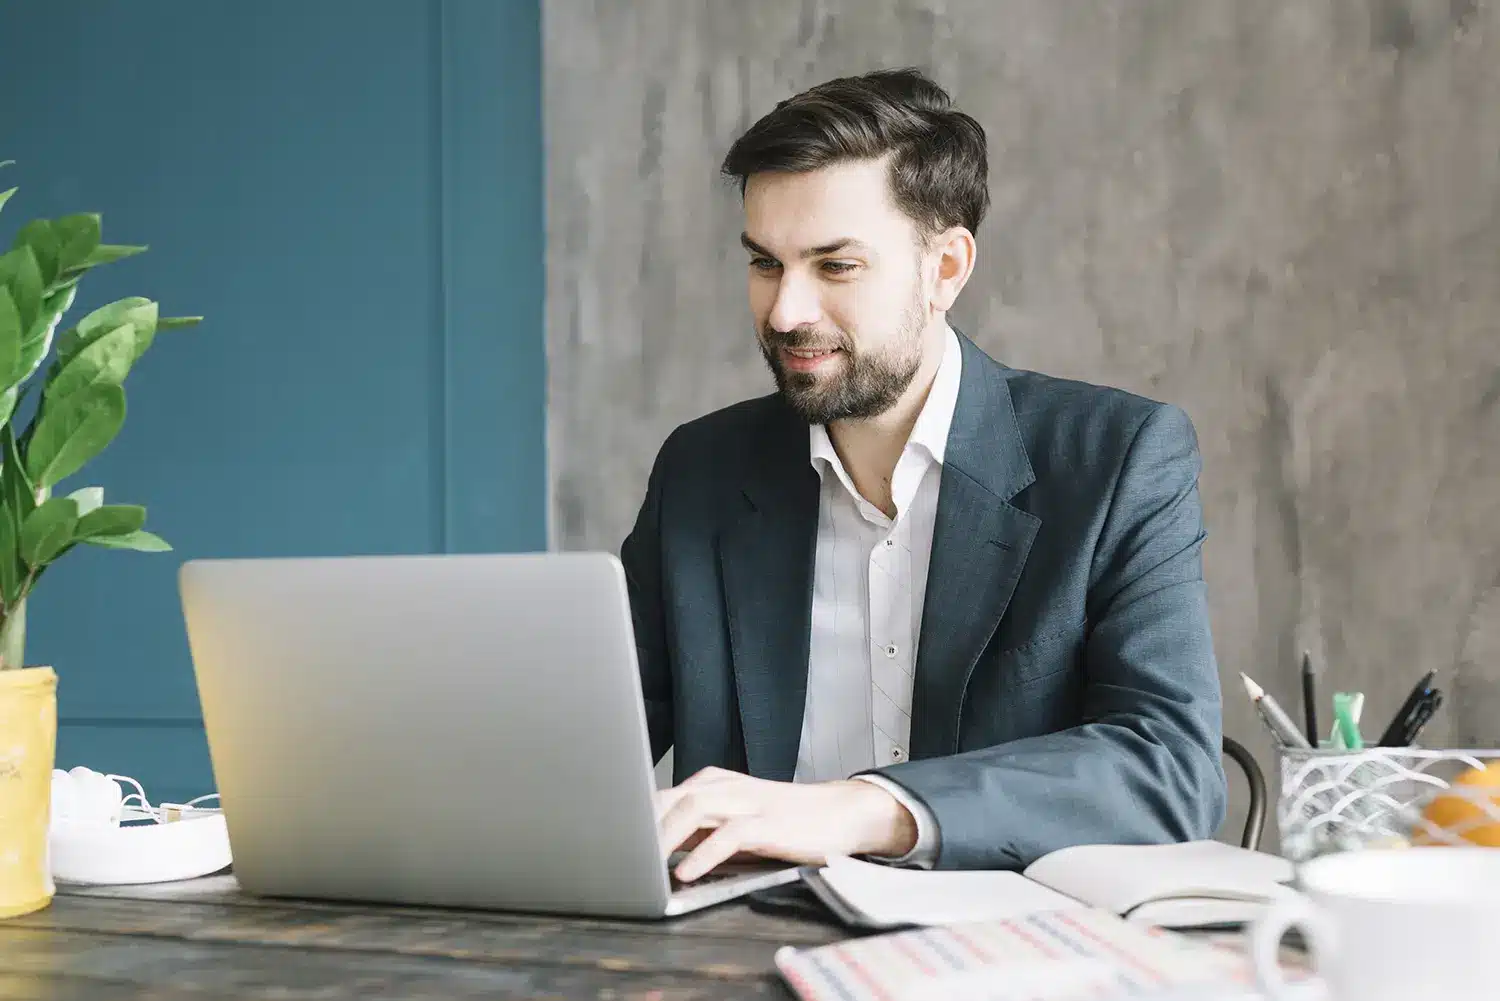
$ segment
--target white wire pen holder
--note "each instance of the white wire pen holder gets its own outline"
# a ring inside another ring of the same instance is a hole
[[[1339,851],[1419,845],[1500,846],[1500,750],[1439,749],[1370,747],[1359,750],[1282,747],[1279,752],[1281,786],[1276,811],[1282,855],[1296,862]]]

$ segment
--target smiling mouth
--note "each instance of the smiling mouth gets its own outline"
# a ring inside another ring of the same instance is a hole
[[[833,359],[842,353],[842,349],[836,348],[794,349],[784,347],[779,350],[783,367],[788,371],[807,374],[820,370]]]

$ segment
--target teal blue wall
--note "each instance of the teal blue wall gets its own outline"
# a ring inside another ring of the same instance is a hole
[[[534,550],[546,548],[540,0],[266,0],[245,4],[144,0],[65,4],[30,0],[0,8],[0,159],[18,160],[0,179],[22,189],[0,217],[5,246],[24,217],[99,210],[107,242],[151,244],[150,253],[93,273],[70,317],[128,293],[158,298],[167,314],[204,314],[200,328],[164,335],[129,377],[127,425],[108,451],[65,488],[99,482],[116,501],[145,503],[149,526],[176,545],[171,555],[76,551],[56,566],[32,600],[29,659],[59,671],[59,761],[136,775],[157,799],[205,792],[212,782],[174,576],[182,560],[195,557]]]

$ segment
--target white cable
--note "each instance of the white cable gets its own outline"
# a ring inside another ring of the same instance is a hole
[[[91,885],[114,885],[188,879],[216,872],[229,866],[232,859],[225,820],[220,809],[197,806],[204,800],[218,798],[213,792],[186,803],[152,805],[140,783],[127,776],[107,775],[79,766],[67,771],[54,769],[52,777],[52,812],[49,829],[50,872],[55,882]],[[125,795],[121,783],[134,787],[135,792]]]

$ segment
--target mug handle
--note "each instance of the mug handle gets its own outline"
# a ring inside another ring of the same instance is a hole
[[[1305,996],[1291,990],[1280,968],[1279,953],[1282,938],[1289,929],[1296,927],[1302,932],[1316,969],[1320,969],[1336,947],[1332,928],[1307,897],[1298,894],[1281,898],[1255,920],[1248,931],[1250,956],[1259,990],[1277,1001],[1292,1001]]]

